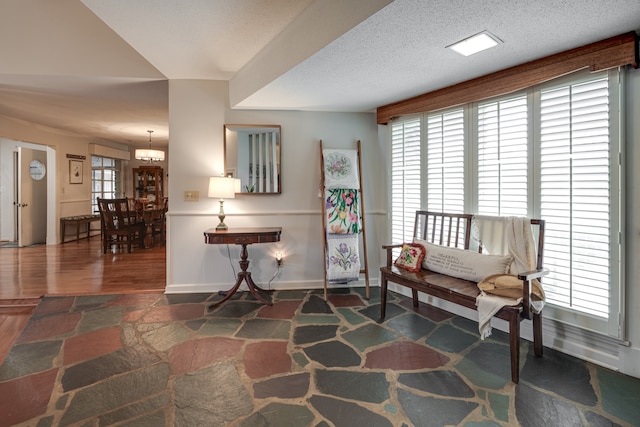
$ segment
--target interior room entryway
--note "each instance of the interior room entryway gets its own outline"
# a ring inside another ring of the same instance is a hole
[[[50,242],[55,243],[55,184],[56,180],[55,151],[48,147],[41,145],[8,140],[0,140],[0,163],[2,167],[2,174],[0,178],[0,247],[25,247]]]

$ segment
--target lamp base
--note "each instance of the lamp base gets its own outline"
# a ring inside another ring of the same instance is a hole
[[[218,217],[219,217],[220,222],[216,228],[216,230],[220,231],[221,230],[227,230],[228,226],[224,223],[225,216],[223,206],[224,202],[223,199],[220,199],[220,209]]]

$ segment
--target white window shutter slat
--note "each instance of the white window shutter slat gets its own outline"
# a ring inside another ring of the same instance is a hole
[[[552,273],[545,280],[545,288],[549,302],[600,317],[608,317],[609,311],[610,256],[609,251],[610,230],[609,119],[608,80],[604,77],[577,84],[570,85],[541,92],[541,212],[547,223],[545,246],[545,263]]]
[[[432,114],[427,117],[427,151],[426,155],[427,159],[427,210],[460,213],[464,213],[464,147],[465,143],[464,124],[464,113],[462,109],[457,109],[452,111],[438,114]]]
[[[421,157],[420,153],[421,135],[421,122],[419,118],[392,123],[391,158],[391,237],[393,243],[411,242],[415,211],[420,209],[421,203]]]
[[[525,94],[508,99],[480,104],[478,108],[478,119],[477,123],[478,133],[478,213],[486,215],[503,215],[526,216],[528,211],[527,203],[528,199],[528,123],[527,98]]]

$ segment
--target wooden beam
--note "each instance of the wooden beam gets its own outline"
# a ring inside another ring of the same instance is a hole
[[[593,72],[620,66],[630,65],[637,69],[640,64],[638,49],[638,37],[634,31],[591,44],[529,62],[461,83],[377,108],[377,124],[386,124],[395,117],[431,111],[477,101],[517,91],[581,69],[589,68]]]

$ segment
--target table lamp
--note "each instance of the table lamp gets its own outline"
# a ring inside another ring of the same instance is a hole
[[[225,216],[223,207],[224,199],[231,199],[235,198],[236,187],[237,187],[236,181],[240,181],[230,177],[219,176],[221,177],[210,177],[208,193],[208,197],[213,198],[220,198],[220,209],[218,217],[220,221],[215,230],[227,230],[228,228],[224,221]]]

